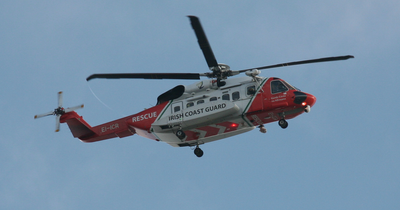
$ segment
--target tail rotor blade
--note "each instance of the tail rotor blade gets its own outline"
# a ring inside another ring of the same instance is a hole
[[[79,109],[84,108],[84,105],[83,104],[81,105],[68,108],[65,109],[65,113],[66,113]]]
[[[65,115],[68,112],[70,112],[77,109],[83,108],[84,106],[83,104],[81,105],[65,109],[62,107],[63,101],[62,94],[63,92],[61,91],[59,92],[58,93],[58,107],[53,111],[42,114],[36,115],[34,117],[35,119],[51,115],[55,115],[56,119],[55,117],[56,123],[55,132],[59,132],[60,130],[60,123],[61,116]]]
[[[62,107],[63,101],[62,95],[62,91],[61,91],[59,92],[58,93],[58,107]]]
[[[54,111],[50,111],[52,112],[48,112],[43,114],[36,115],[35,114],[34,119],[40,118],[51,115],[54,115]]]
[[[59,132],[60,130],[60,119],[61,115],[57,115],[56,118],[56,127],[55,132]]]

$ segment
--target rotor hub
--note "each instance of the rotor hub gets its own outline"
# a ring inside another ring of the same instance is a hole
[[[234,71],[230,70],[230,66],[229,65],[220,63],[218,66],[211,67],[210,70],[212,70],[212,73],[208,73],[202,74],[202,76],[206,76],[209,78],[215,78],[220,80],[225,79],[229,78],[228,77],[236,75],[240,73],[239,71]]]
[[[217,70],[220,71],[228,71],[230,70],[230,66],[226,64],[220,63],[219,62],[218,66],[209,68],[213,71]]]
[[[56,116],[61,115],[65,114],[65,111],[63,107],[59,107],[54,110],[54,115],[58,115]]]

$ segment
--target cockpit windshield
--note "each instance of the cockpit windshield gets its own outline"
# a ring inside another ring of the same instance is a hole
[[[274,80],[272,81],[271,82],[271,90],[272,94],[283,92],[285,92],[289,90],[295,90],[300,91],[300,90],[286,82],[287,81],[279,80]]]
[[[295,90],[300,91],[299,89],[291,85],[285,81],[281,81],[291,90]]]

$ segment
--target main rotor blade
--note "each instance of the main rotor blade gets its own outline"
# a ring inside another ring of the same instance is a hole
[[[88,81],[96,78],[111,79],[191,79],[195,80],[196,79],[200,79],[200,74],[196,73],[118,73],[116,74],[94,74],[89,76],[86,80]]]
[[[198,40],[199,45],[203,53],[209,68],[216,67],[218,66],[218,64],[212,50],[205,33],[200,22],[198,17],[194,16],[188,16],[190,19],[193,30],[194,29],[196,36]]]
[[[346,60],[350,58],[354,58],[354,56],[350,55],[345,55],[347,56],[328,57],[316,59],[307,60],[284,63],[266,66],[255,68],[247,69],[238,71],[240,72],[240,73],[255,69],[261,70],[264,69],[275,68],[280,67],[297,65],[313,63],[324,62],[335,61],[342,60]]]

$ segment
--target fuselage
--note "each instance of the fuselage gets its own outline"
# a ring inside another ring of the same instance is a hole
[[[279,121],[279,125],[283,128],[287,127],[287,120],[309,111],[317,100],[313,95],[302,92],[279,78],[266,78],[255,76],[231,78],[222,86],[218,86],[216,80],[203,80],[188,86],[179,85],[160,95],[157,99],[157,105],[141,112],[93,127],[88,124],[83,118],[73,111],[61,115],[60,122],[67,123],[74,137],[78,138],[84,142],[94,142],[117,137],[122,138],[136,134],[151,139],[165,142],[175,147],[194,146],[240,134],[250,131],[259,126],[261,130],[263,124]],[[182,132],[186,135],[177,135]]]
[[[252,130],[257,126],[283,119],[290,119],[302,114],[307,106],[310,107],[315,104],[316,98],[310,94],[301,92],[283,80],[276,78],[250,77],[238,77],[227,80],[224,86],[218,87],[215,80],[204,80],[188,86],[178,86],[163,94],[158,99],[158,104],[137,114],[127,117],[127,124],[135,130],[135,133],[144,137],[165,142],[173,146],[192,146],[217,140],[246,132]],[[183,130],[186,134],[185,139],[180,139],[174,134],[178,130]]]

